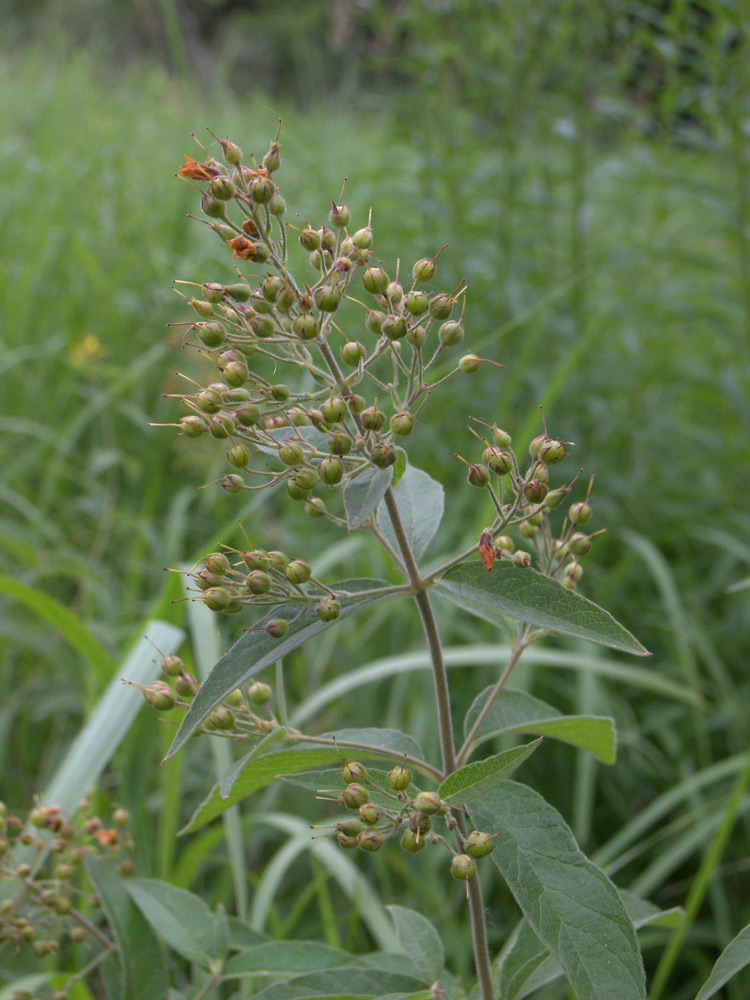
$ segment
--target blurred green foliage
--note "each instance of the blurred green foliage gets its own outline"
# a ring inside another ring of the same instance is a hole
[[[174,422],[181,410],[169,398],[198,364],[181,346],[185,310],[169,288],[173,279],[224,280],[229,266],[213,234],[186,218],[197,199],[172,176],[204,123],[261,156],[283,117],[283,185],[288,203],[313,221],[322,218],[348,175],[347,202],[358,220],[373,206],[376,247],[389,270],[448,244],[440,258],[441,284],[468,280],[467,346],[506,365],[502,375],[488,364],[456,390],[451,407],[427,407],[415,437],[425,467],[445,480],[449,493],[443,550],[467,546],[488,520],[453,456],[474,447],[464,429],[470,414],[505,425],[520,442],[539,432],[541,403],[551,432],[577,442],[576,461],[595,477],[593,528],[605,527],[581,590],[608,608],[655,653],[651,668],[701,697],[700,709],[587,672],[585,650],[578,670],[528,666],[518,682],[563,708],[613,714],[621,735],[619,764],[606,770],[565,751],[535,755],[525,776],[561,810],[594,856],[625,823],[635,831],[615,863],[617,879],[669,906],[683,900],[734,773],[720,763],[748,747],[747,589],[727,590],[750,573],[750,69],[748,1],[647,3],[432,0],[401,2],[54,2],[10,2],[0,65],[0,310],[3,351],[0,366],[0,566],[3,572],[60,601],[118,659],[149,612],[182,621],[183,605],[170,605],[161,568],[188,562],[232,533],[236,518],[285,549],[340,561],[348,575],[383,575],[384,566],[355,540],[315,532],[282,500],[252,501],[243,514],[219,489],[196,490],[226,472],[220,449],[197,448],[149,422]],[[1,796],[20,808],[47,779],[102,686],[85,673],[79,653],[29,605],[2,595],[0,737]],[[168,791],[154,776],[167,739],[151,719],[141,718],[101,793],[140,808],[142,874],[160,874],[229,902],[232,894],[219,829],[174,850]],[[377,610],[289,663],[290,698],[296,705],[344,669],[420,647],[420,631],[403,612],[387,627]],[[710,891],[672,997],[690,997],[717,952],[747,920],[746,800],[740,830]],[[435,746],[423,674],[403,673],[357,707],[357,724],[396,725]],[[310,878],[307,858],[299,856],[272,905],[268,925],[277,934],[317,934],[327,884],[320,870],[296,905],[293,886]],[[439,878],[396,859],[367,858],[365,870],[395,902],[408,886],[425,894],[427,910],[443,907]],[[206,756],[193,748],[180,780],[184,820],[212,780]],[[448,645],[498,641],[491,629],[445,617]],[[249,860],[258,880],[279,836],[268,828],[253,835]],[[512,927],[513,902],[496,889],[495,945]],[[685,792],[637,832],[637,817],[675,787]],[[354,719],[346,700],[327,705],[320,728]],[[345,946],[361,943],[364,930],[342,914],[336,933]],[[461,712],[495,669],[472,666]],[[299,797],[284,790],[262,802],[297,812]],[[452,921],[457,966],[463,940],[459,903]]]

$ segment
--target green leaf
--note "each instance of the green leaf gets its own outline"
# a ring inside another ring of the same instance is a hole
[[[368,1000],[384,993],[411,993],[422,990],[423,984],[415,979],[395,973],[383,973],[356,965],[349,965],[327,971],[304,974],[293,978],[284,983],[277,983],[269,986],[254,995],[257,1000],[295,1000],[311,997],[342,1000],[346,998]]]
[[[427,549],[438,528],[442,518],[444,509],[444,491],[442,485],[421,470],[409,466],[397,485],[392,489],[405,530],[415,556],[418,560]],[[398,553],[399,547],[385,504],[381,502],[377,509],[376,518],[377,527]]]
[[[375,510],[392,481],[394,473],[393,466],[385,469],[367,469],[357,477],[347,483],[343,491],[343,499],[347,522],[350,530],[358,529]]]
[[[748,925],[728,944],[717,960],[708,978],[696,996],[696,1000],[706,1000],[716,994],[721,987],[738,972],[750,963],[750,925]]]
[[[227,962],[222,971],[223,977],[235,977],[247,975],[289,976],[295,973],[320,971],[340,967],[351,962],[351,955],[340,949],[310,941],[268,941],[257,947],[244,951],[233,957]]]
[[[274,608],[251,630],[246,632],[216,664],[207,679],[201,686],[182,722],[165,759],[167,760],[180,750],[211,711],[233,691],[252,676],[342,619],[376,602],[386,595],[380,594],[357,598],[356,592],[389,586],[384,581],[365,579],[340,581],[331,588],[341,597],[341,612],[339,618],[333,622],[321,622],[312,605],[292,604]],[[278,617],[290,620],[289,630],[283,639],[274,639],[264,631],[264,626],[270,619]]]
[[[219,786],[222,798],[228,799],[235,782],[242,771],[249,767],[252,760],[268,753],[269,749],[277,743],[289,739],[289,732],[283,726],[279,726],[257,742],[249,752],[230,766],[220,777]]]
[[[663,911],[657,906],[649,901],[642,898],[636,893],[629,890],[620,888],[618,891],[636,931],[648,926],[654,926],[675,929],[681,921],[685,911],[679,905]]]
[[[403,476],[407,469],[408,465],[408,459],[406,451],[402,448],[398,447],[396,449],[396,461],[393,466],[393,475],[392,486],[395,488]]]
[[[584,639],[637,655],[651,655],[636,639],[606,611],[587,599],[531,568],[517,568],[505,561],[500,561],[489,574],[478,562],[460,564],[447,572],[435,585],[455,604],[480,617],[508,616],[554,632]]]
[[[509,780],[468,807],[476,829],[498,835],[491,857],[499,869],[535,933],[557,958],[580,1000],[645,1000],[645,977],[634,928],[616,888],[607,877],[582,854],[562,817],[537,793],[528,787]]]
[[[169,981],[165,971],[160,947],[148,924],[126,890],[123,882],[112,868],[92,855],[87,855],[84,862],[88,874],[100,899],[118,946],[118,954],[121,968],[122,994],[124,1000],[163,1000],[169,988]]]
[[[467,803],[485,794],[506,780],[538,747],[542,741],[542,736],[535,741],[500,753],[494,756],[467,764],[451,774],[443,781],[438,790],[441,798],[452,805]]]
[[[233,766],[231,783],[225,776],[216,784],[185,827],[180,831],[181,835],[197,830],[222,813],[232,805],[282,776],[309,770],[317,765],[330,763],[341,760],[341,750],[333,746],[314,746],[303,741],[292,748],[251,758],[252,752]],[[358,757],[387,756],[397,760],[405,754],[421,758],[423,753],[417,742],[410,737],[395,730],[379,729],[362,729],[358,730],[342,730],[325,735],[331,737],[336,736],[340,748],[344,748],[348,742],[365,743],[371,747],[370,751],[360,749],[356,751]],[[231,789],[227,796],[222,795],[222,787]],[[248,759],[250,766],[245,769]]]
[[[123,883],[126,890],[158,936],[167,942],[175,951],[206,969],[221,955],[212,953],[209,946],[216,935],[216,919],[207,904],[195,894],[155,879],[133,878]]]
[[[417,969],[423,976],[426,983],[431,984],[437,981],[442,974],[444,963],[444,952],[441,939],[433,924],[420,913],[397,905],[392,905],[387,907],[393,919],[397,936],[401,951],[408,956]]]
[[[270,940],[269,936],[248,926],[248,924],[235,917],[228,917],[228,945],[230,950],[241,950],[254,948],[264,942]]]
[[[565,716],[555,708],[525,692],[510,688],[504,688],[492,706],[474,738],[474,747],[501,733],[529,733],[542,736],[549,736],[590,752],[607,764],[615,763],[617,742],[614,722],[611,718],[595,716]],[[490,686],[479,694],[468,711],[464,725],[465,736],[470,732],[494,687]]]
[[[498,961],[496,978],[499,994],[505,1000],[520,1000],[563,975],[563,969],[546,946],[539,940],[526,919],[521,919],[504,946]],[[663,911],[651,903],[626,890],[618,889],[627,913],[637,930],[648,925],[674,928],[681,918],[682,911],[678,908]]]

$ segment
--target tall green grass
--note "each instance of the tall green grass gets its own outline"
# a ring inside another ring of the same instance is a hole
[[[182,565],[236,531],[237,505],[217,489],[196,490],[225,471],[218,450],[186,447],[171,430],[148,425],[177,419],[179,407],[161,395],[181,391],[176,373],[199,370],[168,323],[187,319],[171,280],[221,280],[231,272],[214,234],[185,218],[197,199],[173,174],[205,123],[261,154],[283,116],[285,197],[312,220],[322,216],[348,174],[347,201],[358,219],[375,205],[376,247],[389,268],[449,244],[439,265],[456,282],[468,278],[470,348],[507,365],[501,376],[490,366],[456,389],[452,409],[433,411],[418,432],[423,464],[451,487],[444,548],[464,547],[489,518],[453,456],[473,447],[463,428],[470,414],[498,421],[523,440],[538,432],[541,402],[551,431],[577,442],[576,458],[595,479],[593,527],[610,526],[583,581],[582,591],[614,611],[655,653],[648,678],[620,662],[561,645],[521,669],[517,682],[559,705],[614,715],[620,732],[620,758],[614,770],[584,762],[567,748],[533,758],[525,777],[552,800],[622,885],[639,887],[665,906],[685,901],[702,857],[721,821],[748,742],[746,648],[747,590],[726,591],[747,573],[750,436],[746,220],[747,158],[740,97],[730,101],[724,84],[737,55],[704,57],[720,99],[686,141],[678,75],[660,94],[656,128],[643,130],[636,115],[612,117],[613,72],[603,81],[592,61],[569,67],[552,103],[536,103],[550,81],[521,70],[566,59],[568,35],[547,25],[542,50],[522,7],[508,6],[515,19],[496,56],[517,90],[493,83],[506,102],[495,126],[483,132],[443,94],[411,129],[397,106],[357,115],[335,103],[304,113],[270,97],[246,99],[179,81],[144,63],[117,74],[82,54],[59,59],[33,47],[0,62],[0,232],[7,249],[0,270],[3,357],[0,361],[0,565],[9,582],[0,592],[0,768],[3,798],[19,809],[45,783],[149,614],[186,624],[176,581],[166,585],[162,567]],[[297,816],[325,816],[291,789],[276,789],[243,810],[226,844],[218,827],[175,846],[174,832],[213,780],[213,761],[192,747],[188,765],[157,772],[169,734],[143,716],[107,774],[102,795],[134,807],[141,873],[166,877],[243,908],[231,881],[247,863],[259,921],[280,935],[318,935],[357,948],[370,934],[331,879],[326,857],[296,852]],[[321,728],[344,723],[358,704],[357,724],[392,725],[415,733],[428,752],[437,739],[421,693],[429,678],[405,655],[420,648],[419,631],[406,617],[388,621],[378,611],[285,665],[292,711],[318,693]],[[738,803],[738,832],[702,880],[707,890],[673,996],[686,996],[718,949],[748,920],[743,840],[750,802]],[[385,571],[356,539],[311,533],[296,511],[254,499],[240,515],[251,537],[261,524],[281,549],[306,546],[333,571],[379,575]],[[446,907],[428,858],[407,869],[398,859],[367,859],[363,871],[392,901],[410,903],[421,893],[429,913]],[[445,612],[446,639],[471,676],[464,700],[494,676],[497,651],[471,665],[469,645],[492,646],[497,635]],[[513,902],[495,886],[493,942],[498,947],[513,925]],[[458,898],[445,917],[458,969],[465,939]],[[370,667],[365,718],[355,676],[339,690],[344,664]],[[241,832],[249,847],[241,861],[236,846]],[[200,657],[196,629],[189,655]],[[300,881],[311,889],[295,901]]]

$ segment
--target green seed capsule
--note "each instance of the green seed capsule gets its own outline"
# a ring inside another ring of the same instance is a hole
[[[476,863],[472,857],[466,854],[461,854],[453,857],[450,868],[452,876],[459,880],[467,881],[475,876],[477,869]]]

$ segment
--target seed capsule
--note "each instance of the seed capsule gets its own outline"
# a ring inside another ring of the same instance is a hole
[[[461,854],[453,857],[450,868],[452,876],[457,879],[467,881],[476,875],[477,867],[476,863],[472,857],[466,854]]]
[[[464,848],[467,854],[474,858],[481,858],[490,854],[494,849],[494,839],[489,834],[474,830],[468,835],[464,843]]]

